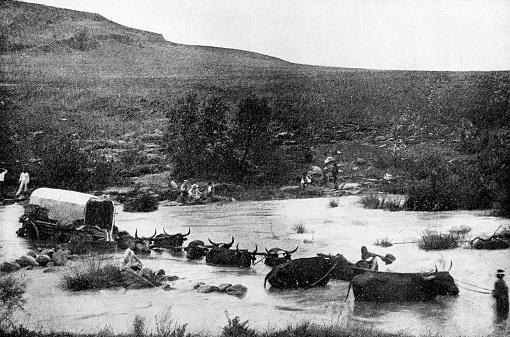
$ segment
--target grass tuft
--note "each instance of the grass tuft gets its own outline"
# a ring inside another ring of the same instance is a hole
[[[383,238],[381,239],[377,239],[374,245],[384,247],[389,247],[394,246],[388,238]]]
[[[96,258],[90,258],[83,263],[74,265],[70,267],[68,273],[63,276],[62,281],[62,285],[64,289],[69,290],[76,291],[92,289],[104,289],[123,286],[124,285],[120,267]]]
[[[301,222],[298,224],[294,225],[293,229],[296,233],[301,234],[306,233],[307,230],[306,229],[305,225]]]
[[[333,208],[338,207],[339,203],[339,200],[338,199],[330,198],[328,204],[330,208]]]

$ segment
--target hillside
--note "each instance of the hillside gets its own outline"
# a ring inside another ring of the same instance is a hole
[[[100,15],[14,1],[1,1],[0,6],[1,93],[14,135],[9,140],[25,150],[16,152],[9,164],[16,168],[15,159],[19,163],[37,160],[35,150],[42,134],[70,134],[88,144],[88,149],[117,160],[124,150],[138,149],[159,165],[157,171],[169,166],[161,142],[166,123],[166,115],[178,98],[192,92],[201,96],[220,95],[233,104],[248,93],[269,98],[276,115],[280,115],[291,121],[276,128],[275,132],[290,131],[296,134],[281,151],[288,164],[288,184],[309,165],[321,165],[325,157],[332,154],[341,155],[346,179],[359,180],[364,177],[380,178],[388,166],[375,170],[373,163],[395,154],[391,149],[400,148],[401,154],[432,151],[457,156],[456,149],[464,129],[472,126],[464,117],[472,110],[483,83],[508,78],[509,72],[464,72],[379,71],[299,65],[256,53],[220,48],[183,45],[165,41],[161,35],[125,27],[110,21]],[[359,157],[371,163],[370,169],[353,172],[350,168]],[[292,125],[295,115],[306,121],[305,125]],[[304,151],[313,151],[312,161],[303,159]]]

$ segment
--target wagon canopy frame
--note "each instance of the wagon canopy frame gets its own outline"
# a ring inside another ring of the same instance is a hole
[[[29,200],[29,205],[35,205],[48,210],[48,218],[54,220],[64,220],[68,221],[83,220],[85,225],[97,226],[108,231],[112,230],[114,223],[114,205],[112,201],[89,194],[73,191],[59,189],[45,188],[40,188],[33,191]]]

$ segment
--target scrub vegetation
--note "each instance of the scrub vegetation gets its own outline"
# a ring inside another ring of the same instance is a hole
[[[408,195],[406,210],[437,211],[457,209],[494,209],[501,215],[510,215],[510,72],[459,72],[379,71],[298,65],[264,55],[229,49],[181,45],[165,41],[161,35],[124,27],[97,15],[15,1],[3,1],[0,6],[0,42],[3,84],[0,89],[2,119],[9,122],[0,124],[0,158],[9,158],[2,166],[9,170],[6,183],[8,188],[16,184],[17,174],[25,164],[31,173],[31,187],[54,187],[90,192],[109,186],[130,185],[134,177],[167,172],[175,177],[242,185],[245,191],[240,200],[255,198],[279,198],[278,187],[299,184],[299,179],[312,165],[322,167],[325,157],[336,156],[341,171],[340,182],[363,182],[364,189]],[[324,196],[323,189],[315,186],[289,197]],[[385,173],[396,179],[384,180]]]

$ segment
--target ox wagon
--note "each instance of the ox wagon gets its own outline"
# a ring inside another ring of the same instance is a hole
[[[99,241],[112,241],[112,234],[114,226],[114,205],[112,201],[92,195],[73,191],[47,188],[40,188],[33,191],[25,208],[25,213],[20,217],[21,228],[16,232],[20,236],[25,236],[38,239],[50,238],[63,242],[69,242],[73,237],[90,242]]]

